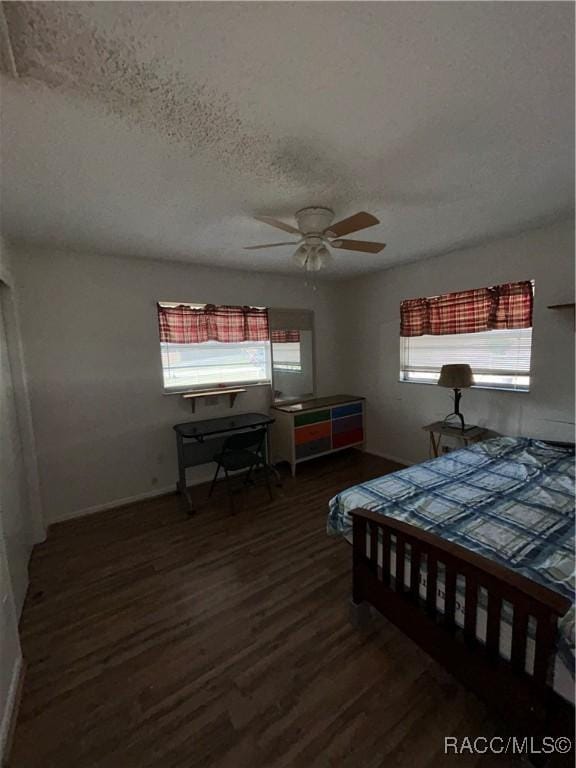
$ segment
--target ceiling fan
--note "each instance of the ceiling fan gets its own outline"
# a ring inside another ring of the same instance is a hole
[[[309,207],[299,210],[295,215],[297,227],[267,216],[255,217],[257,220],[287,232],[299,235],[300,239],[295,241],[249,246],[244,249],[252,250],[283,246],[297,246],[293,258],[299,265],[308,271],[317,271],[330,262],[332,255],[328,247],[370,253],[378,253],[385,247],[384,243],[365,241],[340,239],[345,235],[370,227],[380,223],[376,217],[366,212],[360,212],[332,225],[334,213],[331,209],[322,207]]]

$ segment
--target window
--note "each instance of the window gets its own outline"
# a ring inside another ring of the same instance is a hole
[[[181,390],[195,388],[205,389],[221,385],[254,384],[270,382],[269,342],[251,342],[225,343],[210,341],[197,344],[179,344],[161,343],[162,364],[165,389]]]
[[[270,383],[270,347],[267,312],[264,308],[242,307],[218,307],[211,305],[162,303],[158,304],[161,358],[165,391],[184,391],[192,389],[208,389],[224,386],[249,385]]]
[[[534,283],[530,280],[424,298],[407,299],[401,303],[400,348],[400,381],[437,384],[442,365],[463,363],[471,365],[476,387],[529,391],[530,377]]]
[[[473,370],[475,386],[482,387],[528,391],[530,383],[530,371],[532,328],[524,329],[496,330],[474,333],[436,336],[428,335],[413,337],[401,337],[400,361],[400,379],[404,381],[436,384],[439,377],[442,364],[459,363],[468,363]]]
[[[272,343],[272,349],[274,364],[274,370],[286,372],[295,372],[302,373],[301,348],[300,341],[277,343]]]

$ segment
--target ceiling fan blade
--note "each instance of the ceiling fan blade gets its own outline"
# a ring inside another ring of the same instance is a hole
[[[326,228],[326,232],[332,234],[336,237],[349,234],[375,225],[380,223],[376,217],[366,212],[360,212]]]
[[[331,247],[342,249],[372,253],[377,253],[384,249],[385,244],[381,243],[367,241],[347,240],[335,240],[330,243]]]
[[[256,216],[255,219],[269,225],[290,233],[300,234],[300,231],[298,229],[291,225],[271,217],[263,216]]]
[[[290,242],[285,242],[259,245],[244,247],[244,250],[251,250],[262,249],[281,246],[285,246],[290,245],[296,247],[299,243],[296,241],[292,241]]]

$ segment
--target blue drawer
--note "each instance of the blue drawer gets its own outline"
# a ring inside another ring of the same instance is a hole
[[[332,417],[333,419],[356,414],[361,414],[363,410],[363,402],[357,402],[335,407],[332,408]]]
[[[295,447],[295,456],[297,460],[309,457],[321,453],[329,452],[332,448],[330,436],[326,437],[304,443]]]
[[[363,429],[363,421],[362,414],[356,414],[354,415],[332,420],[332,434],[337,434],[359,429]]]

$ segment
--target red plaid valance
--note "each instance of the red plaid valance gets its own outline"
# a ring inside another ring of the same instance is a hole
[[[401,326],[400,335],[404,337],[472,333],[490,330],[524,328],[532,327],[533,295],[533,288],[530,280],[485,288],[447,294],[435,297],[404,300],[401,304]]]
[[[216,341],[229,343],[247,341],[264,341],[269,339],[268,310],[250,307],[206,305],[200,309],[184,305],[169,307],[158,304],[158,316],[161,342],[183,344],[200,343],[208,341]]]
[[[272,343],[277,343],[300,342],[300,330],[273,330],[270,332],[270,336]]]

